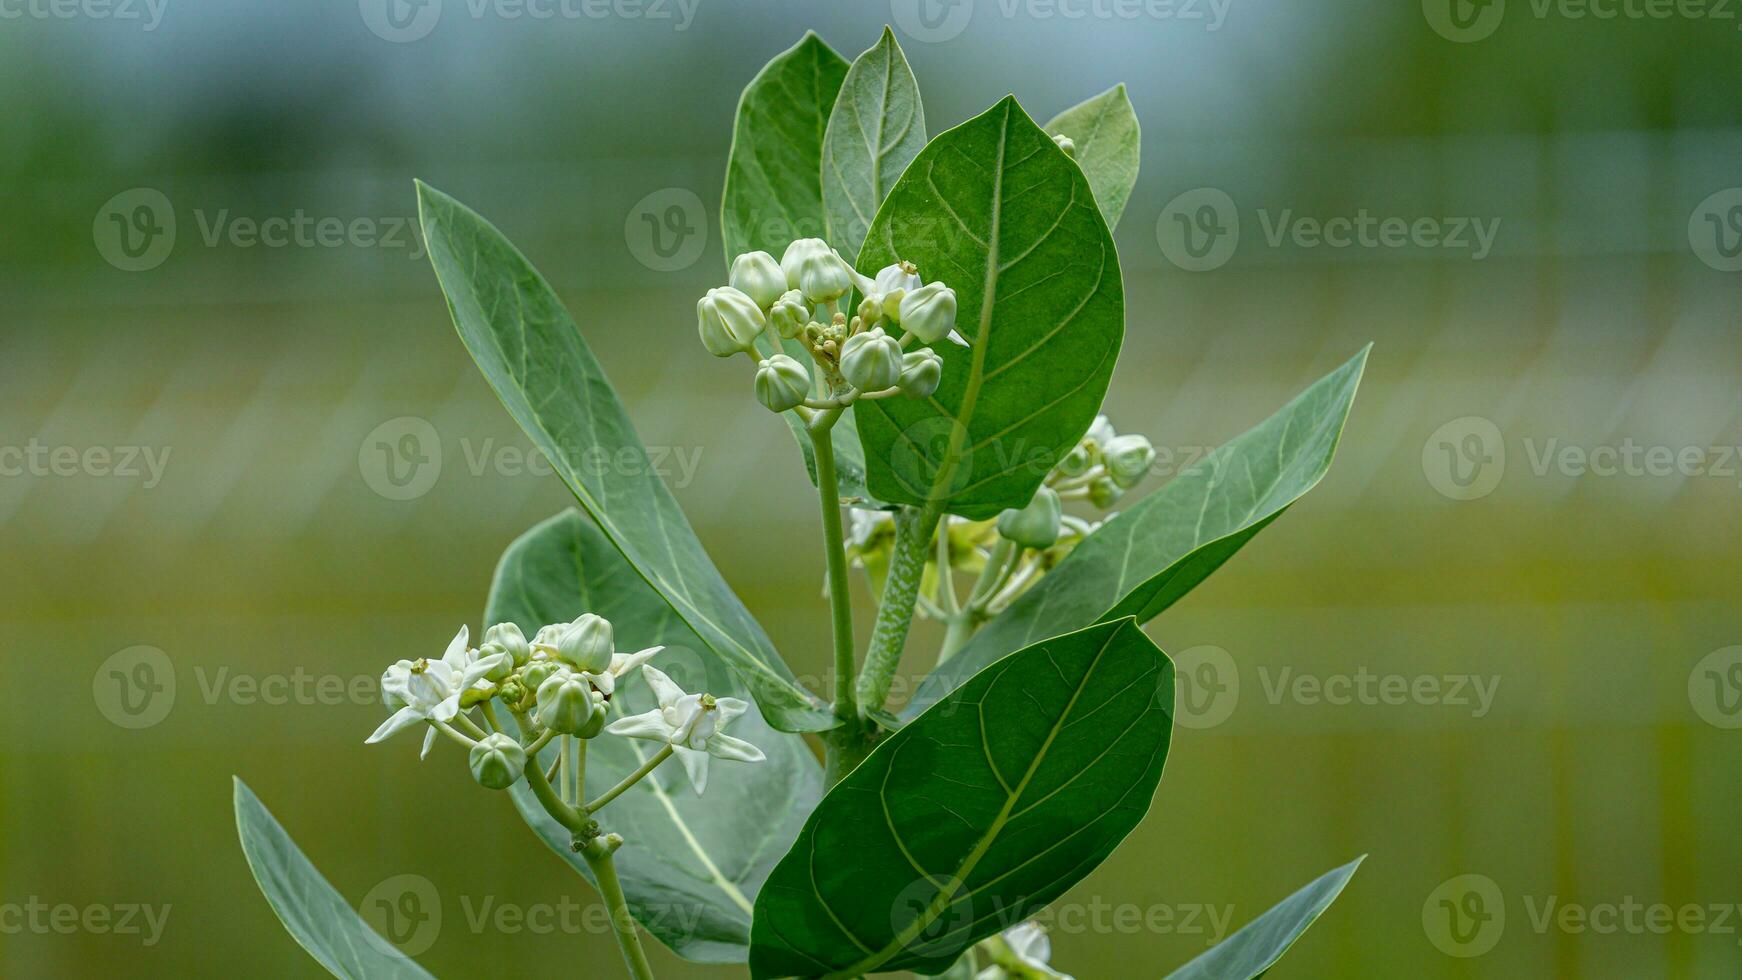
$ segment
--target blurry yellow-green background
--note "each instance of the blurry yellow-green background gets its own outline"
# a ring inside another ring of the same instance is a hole
[[[351,902],[394,875],[421,874],[443,895],[444,928],[419,959],[441,977],[618,975],[608,934],[472,926],[485,903],[531,910],[597,901],[448,750],[420,765],[413,739],[363,747],[381,715],[369,685],[388,661],[438,651],[460,622],[478,623],[494,560],[513,536],[567,503],[468,360],[415,242],[414,175],[460,197],[504,228],[563,292],[716,560],[801,674],[823,672],[827,629],[814,500],[787,432],[751,399],[743,364],[709,359],[694,340],[693,297],[724,278],[716,208],[737,94],[762,63],[811,27],[850,58],[892,21],[921,82],[934,134],[1012,92],[1040,119],[1122,80],[1143,121],[1143,172],[1118,234],[1129,306],[1126,344],[1108,403],[1116,424],[1186,457],[1253,424],[1372,339],[1377,347],[1330,478],[1149,631],[1166,648],[1239,682],[1179,732],[1151,817],[1062,904],[1134,908],[1154,929],[1106,912],[1054,930],[1055,963],[1082,978],[1159,976],[1212,938],[1187,909],[1229,906],[1236,926],[1323,870],[1369,852],[1351,888],[1274,974],[1280,977],[1732,977],[1742,972],[1742,538],[1741,385],[1742,209],[1742,36],[1734,7],[1584,4],[1353,2],[930,0],[852,3],[572,3],[547,20],[508,4],[429,0],[400,28],[379,2],[0,2],[0,639],[8,700],[0,719],[0,976],[320,976],[256,892],[235,839],[229,777],[240,773]],[[1363,214],[1452,231],[1466,218],[1495,232],[1491,243],[1329,247],[1292,222]],[[1226,194],[1239,243],[1213,270],[1183,269],[1169,203],[1206,187]],[[1488,687],[1488,708],[1428,694],[1397,704],[1331,704],[1290,687],[1367,674]],[[402,493],[373,454],[407,415],[430,423],[439,471]],[[112,908],[168,906],[160,935],[22,919],[31,907]],[[1437,900],[1474,882],[1502,904],[1501,926],[1469,942],[1436,925]],[[113,669],[154,655],[161,650],[176,683],[138,716],[117,709]],[[1666,906],[1677,923],[1656,931],[1637,910],[1607,930],[1560,915]],[[1637,465],[1581,470],[1567,448],[1633,450]],[[266,245],[249,228],[302,216],[303,237]],[[661,976],[729,976],[658,951]],[[908,654],[917,673],[938,633],[925,625]],[[1699,464],[1645,466],[1657,446]]]

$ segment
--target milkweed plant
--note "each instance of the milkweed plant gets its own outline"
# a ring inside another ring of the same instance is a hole
[[[417,184],[426,247],[460,338],[503,403],[579,502],[510,544],[496,572],[476,647],[464,626],[441,653],[408,651],[381,677],[387,717],[366,741],[402,753],[400,733],[422,734],[422,754],[465,763],[478,786],[506,793],[523,820],[599,891],[630,977],[652,977],[644,932],[686,960],[746,965],[752,977],[844,977],[896,971],[979,979],[1063,977],[1036,916],[1109,857],[1150,808],[1169,747],[1175,704],[1174,665],[1140,628],[1191,590],[1326,474],[1364,366],[1365,349],[1261,423],[1145,494],[1156,453],[1145,435],[1120,431],[1100,412],[1127,325],[1120,260],[1112,235],[1138,174],[1138,120],[1121,85],[1037,125],[1013,97],[930,137],[916,81],[892,33],[850,63],[812,34],[773,59],[748,85],[737,108],[721,210],[727,281],[697,299],[696,371],[742,371],[745,390],[789,427],[818,496],[833,658],[826,691],[802,683],[724,580],[652,465],[590,465],[647,459],[627,413],[558,295],[499,230],[443,192]],[[313,867],[246,786],[236,783],[241,840],[258,883],[295,939],[339,977],[429,977],[414,960],[380,938]],[[1341,891],[1360,859],[1310,883],[1170,976],[1245,979],[1265,972]],[[902,658],[924,657],[929,671],[898,705],[890,695]],[[908,650],[914,619],[936,620],[944,638],[933,653]],[[869,628],[853,618],[854,566],[877,601]]]

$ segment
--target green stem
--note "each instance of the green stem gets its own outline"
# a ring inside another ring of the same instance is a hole
[[[947,514],[941,518],[937,536],[936,571],[936,597],[938,606],[948,615],[953,616],[961,610],[955,590],[953,568],[951,564],[949,535],[950,519]]]
[[[853,630],[839,487],[834,458],[831,428],[841,415],[839,408],[819,413],[807,427],[812,443],[822,515],[833,638],[834,662],[836,676],[834,709],[836,716],[844,722],[857,718],[854,684],[855,663]]]
[[[942,512],[941,503],[934,502],[921,509],[904,508],[896,518],[896,535],[884,589],[873,630],[865,665],[858,680],[858,699],[861,710],[866,712],[882,710],[907,640],[923,571]]]
[[[957,653],[973,635],[977,627],[976,618],[971,610],[964,610],[948,618],[946,634],[938,656],[937,664],[941,666]]]
[[[526,766],[524,775],[535,796],[550,815],[573,834],[581,834],[589,824],[586,816],[563,801],[533,757]]]
[[[634,921],[629,912],[621,884],[616,873],[612,856],[617,838],[613,837],[593,838],[580,851],[592,871],[610,914],[613,930],[630,975],[635,980],[652,980],[653,976]]]
[[[673,746],[666,744],[640,767],[594,801],[585,804],[581,812],[590,815],[609,803],[650,773],[673,754]]]

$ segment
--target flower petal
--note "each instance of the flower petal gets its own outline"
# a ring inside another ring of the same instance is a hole
[[[664,721],[661,710],[657,709],[625,717],[612,722],[605,728],[606,732],[627,737],[648,739],[668,743],[674,733],[674,729]]]
[[[721,697],[715,699],[716,709],[718,713],[717,728],[723,729],[729,722],[745,713],[749,706],[744,700],[733,697]]]
[[[423,714],[415,708],[408,706],[400,709],[386,719],[366,741],[366,745],[379,742],[424,720]]]
[[[709,757],[707,753],[683,747],[676,747],[674,750],[698,796],[704,793],[707,781]]]
[[[443,655],[442,659],[450,664],[455,664],[458,658],[465,654],[469,645],[469,629],[468,625],[462,625],[457,633],[451,641]]]
[[[751,763],[764,761],[766,756],[758,747],[746,741],[724,734],[717,733],[707,741],[707,750],[709,754],[724,759]]]
[[[642,666],[655,655],[663,651],[666,648],[662,645],[645,649],[631,654],[617,653],[613,655],[612,662],[609,671],[613,676],[621,677],[638,667]]]
[[[669,707],[685,696],[685,692],[663,672],[649,664],[642,667],[643,675],[655,695],[660,706]]]
[[[438,730],[432,724],[429,728],[424,739],[420,755],[420,759],[426,759],[436,741]]]

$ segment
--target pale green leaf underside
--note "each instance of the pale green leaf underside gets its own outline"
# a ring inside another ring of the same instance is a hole
[[[645,449],[615,391],[550,285],[496,228],[452,198],[419,183],[420,214],[429,254],[461,339],[507,409],[623,556],[710,648],[739,673],[772,723],[785,730],[822,730],[836,723],[822,703],[798,684],[760,626],[722,578],[654,466],[647,462]]]
[[[924,113],[918,84],[892,32],[887,27],[879,41],[854,61],[837,96],[824,137],[822,163],[822,193],[828,225],[828,241],[850,260],[858,253],[877,210],[906,167],[926,144]]]
[[[433,980],[433,976],[378,935],[324,878],[244,782],[234,779],[234,806],[241,845],[250,868],[263,894],[290,935],[334,976],[348,980]]]
[[[761,885],[822,794],[821,769],[801,738],[769,729],[754,707],[732,724],[731,735],[754,742],[769,758],[755,765],[716,761],[705,798],[696,796],[673,761],[600,812],[603,825],[627,837],[615,860],[631,911],[650,932],[684,958],[705,962],[745,962],[749,945],[752,904]],[[700,641],[628,566],[602,534],[572,509],[536,526],[508,547],[496,571],[485,621],[517,623],[528,637],[542,624],[570,620],[588,610],[613,621],[618,647],[627,650],[666,645],[652,661],[687,689],[743,697],[730,671],[705,669],[715,661],[700,654]],[[598,795],[638,768],[655,747],[632,739],[605,737],[589,742],[587,776],[589,797]],[[549,817],[523,781],[512,790],[517,808],[554,852],[590,879],[585,863],[569,846],[570,834]],[[619,716],[652,708],[651,696],[640,677],[630,677],[613,697],[612,711]]]
[[[1124,306],[1119,261],[1113,242],[1084,175],[1015,102],[1008,97],[983,114],[934,138],[908,167],[875,218],[857,265],[867,275],[901,258],[917,263],[923,279],[943,281],[958,293],[958,328],[972,346],[934,345],[944,361],[943,381],[931,398],[861,401],[857,417],[872,495],[884,501],[920,505],[936,501],[955,514],[981,519],[1027,503],[1050,467],[1079,440],[1100,408],[1123,337]]]
[[[828,793],[765,885],[757,903],[751,959],[753,977],[846,976],[907,969],[933,975],[950,966],[964,949],[1054,900],[1103,861],[1146,814],[1161,774],[1171,734],[1174,668],[1131,619],[1047,640],[998,662],[888,739]]]
[[[1167,980],[1253,980],[1269,970],[1341,893],[1363,860],[1364,856],[1315,879],[1209,950],[1168,975]]]
[[[1270,418],[1221,447],[1092,533],[1040,582],[977,633],[965,647],[924,681],[904,715],[913,716],[983,667],[1041,637],[1079,629],[1095,622],[1131,615],[1146,622],[1188,593],[1287,507],[1315,486],[1328,471],[1368,356],[1366,349],[1303,392]]]
[[[1124,87],[1120,84],[1059,114],[1045,126],[1047,133],[1068,136],[1074,142],[1074,158],[1084,173],[1108,226],[1116,227],[1135,184],[1139,169],[1140,139],[1138,120]]]

